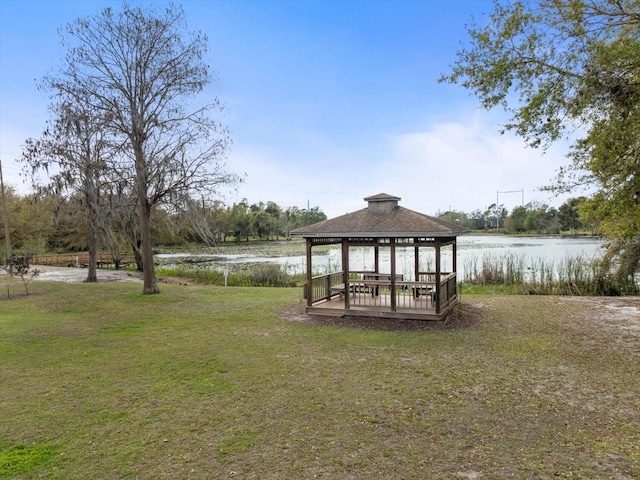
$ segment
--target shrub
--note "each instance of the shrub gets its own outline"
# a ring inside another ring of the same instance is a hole
[[[288,287],[295,286],[295,280],[294,282],[279,264],[266,263],[265,264],[255,265],[249,273],[249,277],[254,286],[283,287]]]
[[[29,295],[28,284],[31,280],[39,275],[40,271],[36,268],[30,272],[30,256],[26,255],[12,255],[10,259],[7,260],[4,269],[11,275],[15,275],[21,278],[26,294]],[[9,295],[9,285],[7,285],[7,292]]]

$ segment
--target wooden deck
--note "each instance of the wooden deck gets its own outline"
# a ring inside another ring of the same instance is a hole
[[[423,296],[416,298],[411,295],[405,295],[400,306],[397,306],[395,311],[390,311],[391,295],[387,294],[373,295],[364,292],[352,294],[350,299],[352,303],[349,309],[345,309],[345,300],[339,295],[333,296],[329,299],[316,302],[305,310],[311,315],[336,316],[351,316],[427,320],[443,320],[455,305],[454,301],[440,314],[436,313],[435,306],[429,296]]]
[[[304,286],[304,296],[307,300],[307,313],[312,315],[353,316],[406,319],[443,320],[457,303],[456,272],[442,274],[439,287],[432,279],[434,275],[430,272],[421,272],[422,279],[418,281],[390,280],[351,278],[345,284],[343,271],[334,273],[312,277],[311,283]],[[349,276],[360,275],[356,272],[350,272]]]

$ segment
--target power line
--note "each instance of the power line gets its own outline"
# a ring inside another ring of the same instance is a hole
[[[496,229],[500,228],[499,227],[499,216],[498,211],[500,203],[499,202],[499,195],[502,194],[521,193],[522,204],[520,205],[524,206],[524,187],[520,190],[501,191],[497,190],[496,195]]]

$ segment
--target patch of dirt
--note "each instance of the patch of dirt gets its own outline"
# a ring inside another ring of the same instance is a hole
[[[372,317],[356,317],[346,316],[342,317],[311,315],[306,314],[306,304],[300,303],[284,310],[281,316],[282,320],[321,326],[339,326],[371,330],[394,331],[448,331],[474,327],[482,321],[483,315],[481,305],[475,304],[462,303],[452,311],[445,321],[416,320],[402,319],[388,319]]]
[[[369,317],[339,317],[308,315],[305,310],[305,304],[301,303],[288,308],[283,312],[281,318],[285,321],[299,322],[314,325],[341,326],[356,328],[391,331],[435,330],[440,331],[455,330],[477,326],[483,321],[483,304],[477,302],[473,304],[462,302],[447,318],[444,322],[417,320],[384,319]],[[559,302],[580,303],[579,317],[573,320],[585,323],[585,328],[594,328],[587,325],[597,323],[599,329],[605,329],[614,334],[615,341],[621,346],[638,345],[640,341],[640,297],[554,297]]]
[[[570,302],[580,302],[583,307],[580,319],[588,329],[593,323],[597,323],[599,329],[608,331],[614,334],[613,341],[620,346],[627,347],[637,347],[640,343],[640,296],[627,296],[625,297],[562,297],[563,301]]]
[[[40,271],[40,273],[34,280],[47,281],[60,281],[70,283],[81,283],[86,281],[88,270],[85,268],[67,267],[36,266],[31,267]],[[98,282],[108,283],[137,282],[141,282],[142,278],[141,273],[122,270],[98,269],[97,274]]]
[[[82,283],[86,281],[88,271],[86,268],[72,267],[60,267],[37,265],[32,265],[28,273],[24,278],[30,278],[33,271],[38,270],[39,274],[31,281],[58,281],[68,283]],[[142,278],[141,273],[122,270],[98,269],[97,276],[99,283],[109,283],[138,282],[142,282]],[[7,277],[6,271],[0,271],[0,282],[5,281]],[[16,281],[21,282],[18,277]]]

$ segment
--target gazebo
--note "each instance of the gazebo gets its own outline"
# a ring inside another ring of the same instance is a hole
[[[401,198],[383,193],[363,199],[368,203],[366,208],[292,231],[290,235],[306,239],[307,279],[305,287],[308,314],[343,316],[347,315],[388,318],[443,320],[458,301],[456,286],[456,237],[468,231],[456,225],[397,205]],[[339,271],[313,276],[313,248],[327,245],[341,245],[341,267]]]

